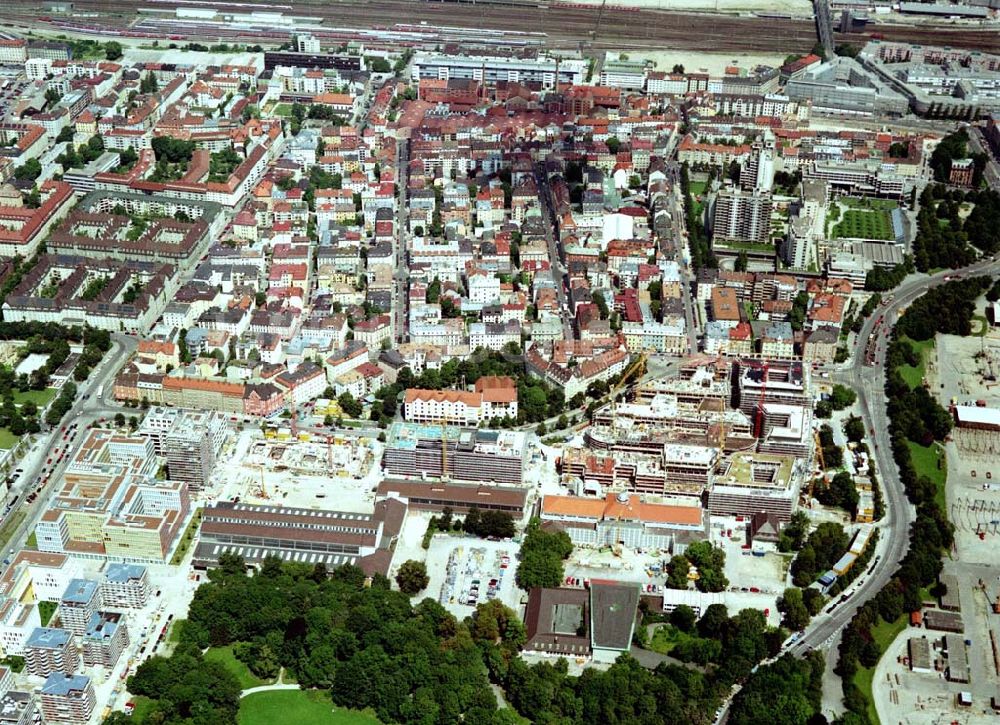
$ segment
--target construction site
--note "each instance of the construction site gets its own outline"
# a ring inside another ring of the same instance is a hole
[[[238,500],[247,503],[279,502],[286,506],[364,511],[370,509],[374,500],[373,490],[378,480],[379,468],[376,464],[381,454],[381,443],[364,437],[350,437],[343,434],[323,436],[300,434],[293,437],[289,431],[280,429],[263,434],[260,430],[246,430],[241,433],[230,458],[218,467],[223,481],[219,500]]]

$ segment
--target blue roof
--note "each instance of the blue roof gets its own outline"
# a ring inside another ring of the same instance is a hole
[[[71,636],[70,632],[64,629],[59,628],[37,627],[32,632],[25,644],[26,647],[51,648],[49,649],[62,648],[68,642]]]
[[[71,580],[62,597],[61,601],[81,604],[85,604],[91,601],[96,594],[99,584],[95,580],[81,579]]]
[[[146,567],[135,564],[114,563],[108,565],[105,574],[108,581],[119,583],[125,583],[132,579],[140,579],[146,571]]]
[[[119,625],[117,621],[107,618],[100,613],[93,613],[89,621],[84,636],[88,639],[110,639],[114,636]]]
[[[90,682],[90,678],[84,675],[75,675],[68,677],[61,672],[53,672],[46,680],[43,686],[42,695],[46,694],[66,696],[73,691],[81,691],[85,689]]]

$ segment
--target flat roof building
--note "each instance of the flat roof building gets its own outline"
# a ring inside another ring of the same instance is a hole
[[[383,460],[384,471],[390,476],[441,478],[444,472],[450,479],[471,482],[479,481],[513,485],[522,485],[527,446],[527,435],[519,431],[459,428],[447,426],[394,423],[390,429]]]
[[[390,498],[377,502],[372,514],[295,508],[272,505],[256,505],[221,502],[204,509],[197,546],[193,558],[193,566],[204,568],[215,566],[220,555],[227,552],[241,555],[249,565],[258,565],[268,556],[311,565],[323,563],[329,570],[347,564],[359,566],[369,574],[378,573],[387,574],[393,553],[407,510],[407,504],[397,499]]]
[[[55,672],[71,675],[79,669],[80,658],[72,639],[72,633],[66,629],[43,627],[37,627],[25,642],[24,655],[27,671],[33,676],[46,677]]]
[[[417,510],[440,511],[447,507],[456,513],[467,513],[473,506],[482,511],[501,511],[511,514],[516,520],[524,514],[527,497],[527,489],[515,487],[445,482],[407,481],[384,479],[377,488],[376,499],[381,500],[385,498],[394,497],[406,500],[410,509]]]
[[[41,691],[41,709],[46,722],[86,723],[93,713],[96,703],[95,692],[90,678],[83,675],[67,676],[61,673],[54,673],[46,679]]]

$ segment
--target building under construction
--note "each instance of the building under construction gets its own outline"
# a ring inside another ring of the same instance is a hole
[[[411,478],[428,478],[516,485],[522,485],[527,448],[527,436],[524,432],[461,428],[448,426],[414,424],[397,422],[391,426],[385,448],[383,467],[388,476]]]

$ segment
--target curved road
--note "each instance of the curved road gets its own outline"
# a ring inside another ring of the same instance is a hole
[[[944,282],[946,277],[992,274],[1000,271],[1000,254],[959,270],[950,270],[906,280],[894,291],[890,302],[882,304],[865,322],[859,335],[850,367],[833,375],[836,381],[851,387],[857,393],[866,429],[875,432],[872,440],[885,502],[885,515],[879,525],[886,549],[874,559],[868,571],[849,588],[848,599],[836,606],[832,613],[824,613],[814,618],[802,635],[785,650],[800,656],[815,648],[820,647],[847,624],[862,605],[878,593],[892,577],[908,549],[908,529],[914,518],[914,510],[906,497],[896,464],[892,458],[884,389],[886,345],[889,337],[880,330],[877,334],[875,322],[882,317],[886,328],[892,327],[898,318],[899,312],[931,288]],[[872,335],[879,336],[875,365],[865,365],[865,350]]]

